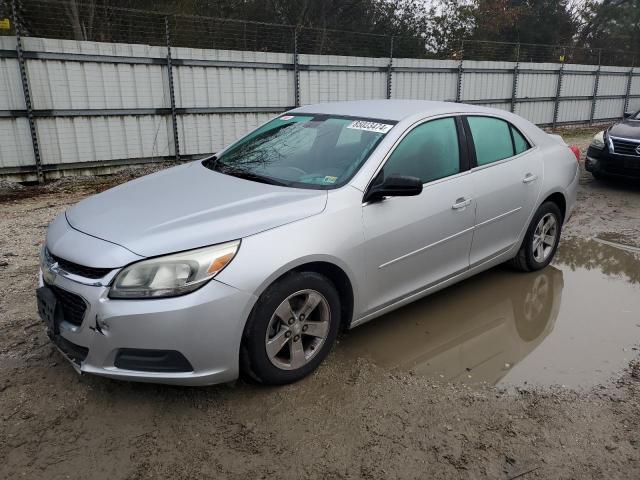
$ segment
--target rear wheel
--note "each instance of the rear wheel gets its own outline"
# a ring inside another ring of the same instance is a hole
[[[561,232],[562,220],[562,214],[557,204],[550,202],[544,202],[534,215],[525,235],[522,245],[516,256],[511,262],[513,266],[523,271],[532,271],[539,270],[547,266],[552,260],[558,246]]]
[[[340,321],[340,302],[338,293],[329,279],[315,272],[293,272],[271,285],[259,299],[250,316],[244,334],[241,359],[243,371],[259,382],[267,384],[285,384],[299,380],[313,371],[328,354],[336,338]]]

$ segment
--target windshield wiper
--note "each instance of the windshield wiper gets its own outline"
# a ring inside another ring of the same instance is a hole
[[[283,181],[264,176],[245,170],[231,167],[223,163],[218,162],[219,158],[216,156],[212,156],[203,162],[204,166],[209,169],[220,173],[252,181],[268,184],[282,186],[291,186],[288,182]]]
[[[284,186],[288,186],[288,183],[254,173],[247,171],[243,170],[223,169],[216,169],[221,173],[248,180],[273,185]]]

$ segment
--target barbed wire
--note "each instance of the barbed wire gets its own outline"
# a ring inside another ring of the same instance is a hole
[[[521,62],[535,62],[572,63],[620,66],[634,66],[640,59],[640,52],[584,48],[573,45],[554,45],[499,42],[470,39],[458,40],[437,48],[430,48],[426,39],[418,36],[393,37],[385,34],[305,27],[300,26],[181,14],[105,5],[96,1],[77,0],[0,0],[0,35],[16,35],[12,19],[12,6],[15,1],[22,36],[58,39],[165,46],[166,42],[165,20],[168,20],[172,46],[209,49],[291,53],[307,54],[430,59],[475,60]]]

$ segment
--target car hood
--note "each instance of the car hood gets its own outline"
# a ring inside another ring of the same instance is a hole
[[[636,120],[627,120],[620,123],[614,125],[610,128],[608,133],[616,137],[620,137],[640,140],[640,121]]]
[[[210,245],[241,238],[322,212],[326,204],[327,192],[323,190],[309,190],[270,185],[237,178],[209,170],[198,161],[157,172],[126,183],[82,201],[66,212],[67,220],[73,228],[92,236],[118,244],[139,255],[148,257]]]

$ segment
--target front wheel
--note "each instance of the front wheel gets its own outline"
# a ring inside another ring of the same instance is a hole
[[[545,202],[539,208],[534,215],[525,235],[521,247],[516,256],[511,262],[513,266],[523,271],[532,271],[539,270],[545,267],[552,261],[558,246],[561,232],[562,222],[562,214],[558,206],[553,202]]]
[[[313,272],[292,272],[273,284],[261,295],[248,320],[245,329],[241,351],[241,362],[243,371],[259,382],[267,384],[285,384],[299,380],[313,371],[328,354],[336,338],[340,322],[340,301],[339,296],[332,282],[323,275]]]

